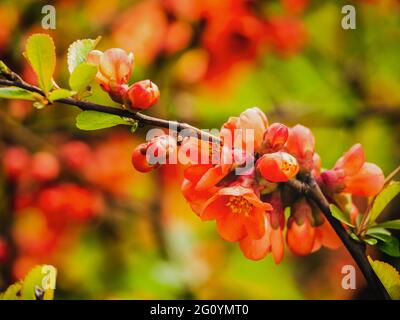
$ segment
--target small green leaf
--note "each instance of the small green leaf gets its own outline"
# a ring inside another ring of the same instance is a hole
[[[47,96],[49,92],[52,87],[52,77],[55,69],[56,61],[56,57],[55,48],[53,40],[49,35],[45,34],[35,34],[27,39],[25,55],[31,65],[37,76],[40,87],[44,92]]]
[[[368,255],[368,259],[373,269],[393,300],[400,300],[400,276],[398,272],[394,267],[387,263],[377,260],[373,261]]]
[[[43,295],[42,299],[47,300],[53,299],[55,284],[55,279],[57,272],[53,266],[49,265],[39,265],[32,269],[26,276],[23,282],[22,291],[22,298],[25,300],[36,300],[37,298],[35,292],[37,288],[43,291],[44,295]]]
[[[370,236],[376,239],[381,241],[382,242],[391,242],[392,240],[392,236],[383,234],[376,233],[378,234],[371,234]]]
[[[381,242],[378,246],[380,250],[389,255],[395,257],[400,257],[400,246],[399,241],[396,237],[392,236],[387,236],[390,238],[385,241]]]
[[[370,245],[376,245],[378,242],[378,240],[373,238],[365,238],[364,241],[365,242]]]
[[[381,213],[391,200],[399,193],[400,193],[400,182],[396,181],[391,183],[378,194],[374,200],[373,204],[370,211],[369,212],[369,221],[372,223],[376,220]]]
[[[57,89],[55,90],[54,90],[50,93],[49,98],[50,101],[53,102],[60,99],[68,98],[75,94],[75,92],[65,89]]]
[[[70,87],[75,91],[79,93],[80,93],[86,90],[89,85],[95,77],[98,69],[96,65],[84,62],[83,62],[76,67],[70,76],[69,83]]]
[[[384,242],[388,242],[391,241],[391,233],[387,230],[383,228],[370,228],[366,233],[366,235],[373,237]]]
[[[0,90],[0,98],[9,99],[16,99],[23,100],[36,101],[35,96],[35,94],[27,90],[21,88],[15,87],[1,87]]]
[[[395,219],[397,220],[392,220],[383,222],[372,226],[370,229],[381,228],[395,229],[400,230],[400,219]]]
[[[86,61],[88,55],[90,51],[92,51],[96,46],[99,41],[100,41],[101,37],[98,37],[98,38],[94,40],[92,39],[88,39],[78,40],[74,42],[69,46],[68,53],[68,69],[71,74],[77,66]]]
[[[11,285],[7,288],[7,289],[2,296],[2,299],[5,300],[20,300],[21,298],[21,294],[22,284],[19,282],[16,283]]]
[[[354,228],[354,225],[351,223],[350,218],[347,214],[343,213],[340,209],[335,206],[336,205],[331,204],[330,207],[331,213],[332,211],[332,216],[336,217],[335,218],[349,226]]]
[[[79,129],[84,130],[96,130],[111,127],[122,124],[123,125],[131,125],[131,122],[123,119],[122,117],[115,115],[94,111],[82,111],[77,117],[76,121],[76,125]]]

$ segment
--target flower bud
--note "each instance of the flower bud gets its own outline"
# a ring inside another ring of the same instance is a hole
[[[294,204],[291,211],[291,215],[288,220],[287,225],[288,228],[287,233],[287,243],[292,252],[297,255],[306,255],[311,253],[313,249],[316,236],[316,231],[312,224],[312,210],[310,206],[304,198]]]
[[[268,127],[268,128],[264,135],[264,141],[265,147],[269,152],[269,150],[274,151],[278,151],[282,149],[288,138],[289,131],[287,127],[287,126],[284,125],[279,123],[275,123]]]
[[[265,154],[257,161],[257,168],[262,177],[271,182],[285,182],[289,180],[295,176],[299,172],[299,167],[297,162],[295,158],[289,154],[284,152],[275,152],[277,153]]]
[[[149,143],[143,143],[136,147],[132,155],[132,163],[136,170],[143,172],[148,172],[158,167],[162,164],[167,164],[167,160],[176,153],[177,144],[176,140],[172,137],[168,135],[164,135],[153,138]]]
[[[158,102],[160,96],[160,92],[156,84],[149,80],[145,80],[134,83],[130,88],[127,93],[128,105],[135,109],[147,109],[151,107]]]
[[[147,161],[146,153],[148,145],[147,143],[142,143],[135,148],[132,155],[132,163],[134,167],[137,171],[145,173],[150,171],[158,167],[159,166],[154,164],[152,165]]]
[[[296,157],[301,169],[309,171],[313,169],[313,160],[315,145],[315,140],[311,130],[301,125],[297,125],[290,129],[289,135],[286,146],[288,152]]]
[[[354,195],[360,196],[364,196],[368,197],[377,195],[381,191],[383,187],[385,178],[383,172],[376,164],[365,162],[360,171],[356,175],[350,176],[345,178],[345,182],[346,186],[344,192],[348,192]]]

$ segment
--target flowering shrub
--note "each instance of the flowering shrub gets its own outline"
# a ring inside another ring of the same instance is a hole
[[[267,116],[257,107],[249,108],[236,117],[230,117],[217,133],[205,132],[187,124],[155,118],[138,112],[154,106],[160,98],[159,88],[149,79],[129,84],[134,64],[134,55],[118,48],[109,49],[103,52],[95,49],[98,40],[79,40],[71,45],[68,52],[69,88],[61,88],[53,79],[56,60],[53,40],[48,35],[34,34],[27,41],[25,55],[38,80],[39,87],[29,84],[0,61],[0,97],[30,101],[40,110],[56,102],[79,107],[82,111],[77,118],[77,128],[84,130],[95,130],[120,125],[129,125],[132,133],[145,124],[162,127],[171,131],[156,134],[135,148],[132,155],[132,164],[137,171],[146,172],[175,163],[185,157],[182,193],[197,216],[204,221],[215,220],[217,231],[225,241],[237,242],[246,259],[259,260],[271,253],[276,265],[283,260],[285,243],[294,254],[304,256],[323,248],[336,249],[343,243],[357,261],[369,282],[378,281],[377,290],[386,298],[388,294],[375,274],[371,275],[371,268],[364,251],[364,244],[376,245],[384,252],[393,256],[400,256],[398,239],[387,229],[399,229],[399,219],[377,224],[376,220],[383,209],[400,190],[400,184],[392,180],[397,172],[385,179],[382,170],[377,165],[367,162],[361,145],[357,144],[342,156],[331,170],[321,168],[321,159],[315,149],[315,139],[311,130],[299,124],[290,128],[280,123],[269,123]],[[100,214],[104,205],[104,198],[89,186],[84,188],[71,182],[58,181],[62,164],[72,170],[85,172],[90,182],[90,159],[92,152],[89,146],[76,142],[65,143],[57,156],[45,150],[31,154],[21,147],[9,148],[3,157],[4,168],[10,181],[15,181],[23,196],[16,201],[17,210],[37,208],[47,222],[43,226],[45,237],[33,240],[24,230],[24,223],[17,224],[15,233],[22,235],[18,244],[27,255],[39,249],[50,252],[69,223],[87,221]],[[218,61],[221,51],[238,46],[245,52],[239,52],[229,63],[255,56],[257,50],[247,43],[247,37],[259,39],[259,21],[253,16],[249,17],[246,9],[238,5],[237,10],[240,19],[227,16],[228,29],[219,30],[217,26],[209,25],[211,34],[229,30],[228,45],[205,41],[213,48],[211,58]],[[97,84],[117,106],[112,107],[89,101]],[[359,211],[354,200],[356,196],[365,198],[369,204],[363,213]],[[277,48],[285,48],[279,43],[293,34],[291,29],[289,34],[276,33]],[[24,184],[38,184],[34,194],[23,194]],[[92,180],[102,177],[96,166],[92,172]],[[296,12],[301,12],[306,3],[296,3]],[[242,18],[253,28],[243,29]],[[36,240],[44,242],[37,246]],[[36,212],[31,212],[34,220]]]

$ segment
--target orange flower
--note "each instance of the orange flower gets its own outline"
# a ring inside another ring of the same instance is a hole
[[[231,171],[233,164],[232,151],[227,147],[214,144],[210,142],[199,141],[198,139],[188,138],[190,139],[185,140],[181,147],[187,152],[186,155],[190,162],[195,163],[188,166],[184,171],[184,177],[188,180],[195,184],[195,189],[198,191],[203,191],[214,186],[219,182]]]
[[[382,189],[384,182],[384,175],[381,169],[376,165],[371,163],[365,162],[365,157],[363,149],[360,144],[356,144],[349,149],[336,163],[333,169],[321,173],[321,177],[323,181],[330,190],[337,193],[342,192],[346,192],[360,196],[375,196]]]
[[[296,176],[299,170],[299,167],[295,158],[289,154],[284,152],[275,152],[277,153],[264,154],[257,162],[257,169],[265,180],[272,182],[285,182]]]
[[[217,229],[222,238],[228,241],[239,241],[248,235],[254,239],[261,239],[265,233],[265,212],[272,210],[272,206],[268,203],[263,202],[258,198],[253,189],[244,187],[239,185],[235,185],[221,189],[205,203],[200,216],[202,220],[217,220]]]
[[[268,120],[265,114],[258,107],[254,107],[248,109],[241,113],[239,117],[230,117],[221,129],[221,135],[224,139],[224,143],[244,150],[246,149],[246,145],[250,144],[254,146],[254,150],[257,150],[262,144],[264,134],[268,126]]]
[[[301,199],[292,206],[291,215],[288,220],[287,225],[288,228],[286,237],[287,243],[290,249],[294,254],[299,255],[307,255],[311,253],[314,247],[314,243],[316,238],[316,231],[313,226],[312,219],[312,210],[310,206],[305,199]]]
[[[324,218],[323,223],[317,227],[316,228],[316,237],[315,241],[321,245],[327,248],[332,249],[338,249],[341,245],[342,247],[342,243],[340,239],[328,221]]]

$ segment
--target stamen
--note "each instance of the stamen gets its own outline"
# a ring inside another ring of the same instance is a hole
[[[253,205],[247,200],[243,197],[239,196],[230,196],[229,200],[226,205],[230,208],[231,212],[235,214],[240,214],[246,216],[248,216],[251,212],[253,208]]]

